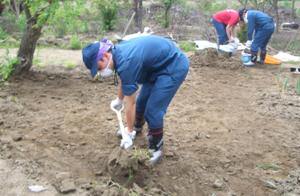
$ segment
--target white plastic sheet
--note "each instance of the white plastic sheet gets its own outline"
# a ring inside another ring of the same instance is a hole
[[[217,44],[212,42],[210,42],[206,40],[195,40],[194,42],[196,45],[196,49],[199,50],[203,50],[209,48],[213,48],[217,49]],[[220,50],[222,50],[226,52],[232,52],[234,50],[244,50],[246,47],[241,43],[238,42],[240,41],[236,41],[235,45],[229,44],[225,45],[221,45],[219,46]]]
[[[145,27],[143,32],[142,33],[140,32],[124,36],[122,40],[128,40],[139,37],[143,36],[147,36],[153,34],[153,30],[152,32],[151,28],[147,27]]]
[[[280,51],[278,54],[274,55],[274,57],[282,61],[283,62],[292,62],[290,61],[295,62],[300,62],[300,56],[295,56],[288,53],[287,53]]]

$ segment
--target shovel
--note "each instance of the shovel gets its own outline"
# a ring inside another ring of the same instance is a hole
[[[125,128],[122,120],[122,116],[121,113],[124,108],[124,107],[123,103],[122,106],[119,110],[115,109],[112,105],[110,106],[112,111],[114,111],[117,115],[118,122],[119,124],[119,128],[121,131],[121,135],[122,137],[120,147],[125,149],[129,149],[133,144],[133,142],[129,135],[125,133]]]

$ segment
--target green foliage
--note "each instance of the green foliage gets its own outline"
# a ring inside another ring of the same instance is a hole
[[[25,15],[23,14],[19,16],[18,23],[18,27],[20,32],[25,32],[26,28],[27,23],[26,25],[27,20]]]
[[[36,1],[30,0],[24,0],[24,4],[28,7],[28,14],[32,15],[31,16],[27,15],[27,17],[35,17],[36,15],[37,19],[38,19],[35,27],[37,28],[39,27],[40,28],[44,26],[48,20],[48,19],[54,15],[60,4],[59,5],[59,0],[50,0],[52,1],[46,0],[34,0]]]
[[[288,79],[287,77],[283,77],[280,73],[276,76],[276,80],[278,85],[279,90],[281,93],[285,93],[287,89],[289,80]]]
[[[80,40],[78,36],[77,35],[73,35],[70,40],[70,49],[77,50],[82,48],[82,45]]]
[[[181,0],[161,0],[162,4],[163,2],[164,8],[164,13],[163,20],[160,21],[160,22],[164,28],[168,28],[170,24],[170,11],[172,6],[177,3],[181,2]]]
[[[195,43],[190,41],[180,41],[179,44],[179,46],[184,52],[195,51],[196,49]]]
[[[237,31],[237,36],[240,41],[241,43],[242,41],[242,43],[247,41],[247,25],[243,24],[240,24],[240,28],[238,32]]]
[[[288,46],[288,50],[293,52],[295,54],[300,54],[299,52],[300,50],[300,39],[296,39],[298,40],[294,40],[293,43],[292,41],[289,47]]]
[[[0,80],[2,81],[6,81],[10,76],[13,70],[14,65],[18,63],[19,62],[17,58],[13,58],[9,56],[9,51],[7,48],[6,53],[6,55],[2,61],[1,59],[0,68]]]
[[[300,9],[298,9],[300,8],[296,9],[296,14],[299,18],[300,16]]]
[[[296,84],[296,92],[299,96],[300,94],[300,77],[299,77]]]
[[[224,2],[217,2],[209,0],[204,0],[206,1],[201,2],[200,7],[204,12],[208,14],[212,14],[218,11],[223,10],[227,8],[227,4]]]
[[[6,39],[8,35],[7,34],[0,26],[0,41],[2,41]]]
[[[87,32],[88,31],[88,27],[87,22],[80,19],[81,15],[84,15],[85,10],[84,1],[82,0],[77,0],[75,1],[67,1],[61,2],[61,4],[56,11],[53,17],[50,18],[49,23],[49,25],[54,28],[52,28],[54,34],[58,37],[63,37],[68,33],[72,32],[73,33]]]
[[[76,64],[72,62],[66,62],[65,65],[66,68],[69,69],[74,69],[76,66]]]
[[[257,167],[264,170],[272,170],[276,171],[280,169],[280,167],[275,164],[269,163],[263,163],[261,164],[257,164],[256,167]]]
[[[103,30],[113,30],[117,21],[118,6],[117,2],[119,2],[116,0],[95,0],[95,3],[98,9],[100,10],[101,18],[103,25]]]

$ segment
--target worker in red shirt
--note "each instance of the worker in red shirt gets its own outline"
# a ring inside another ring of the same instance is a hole
[[[234,28],[238,23],[240,19],[239,14],[239,12],[235,10],[228,9],[215,13],[217,14],[214,14],[211,20],[211,21],[215,28],[218,36],[218,44],[221,45],[227,44],[230,42],[234,42]]]

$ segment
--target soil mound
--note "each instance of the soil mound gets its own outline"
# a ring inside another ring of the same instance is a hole
[[[215,67],[220,68],[230,69],[232,70],[241,68],[241,62],[239,53],[234,55],[234,56],[229,57],[228,55],[221,52],[218,52],[216,49],[212,48],[208,48],[208,49],[197,51],[190,57],[191,62],[192,66],[198,67],[199,66]]]
[[[107,169],[113,181],[114,181],[127,187],[132,185],[134,183],[142,187],[146,185],[145,181],[149,175],[150,170],[150,166],[146,160],[149,160],[149,156],[146,150],[142,149],[134,149],[129,151],[123,150],[119,147],[116,147],[109,156],[107,164]]]

